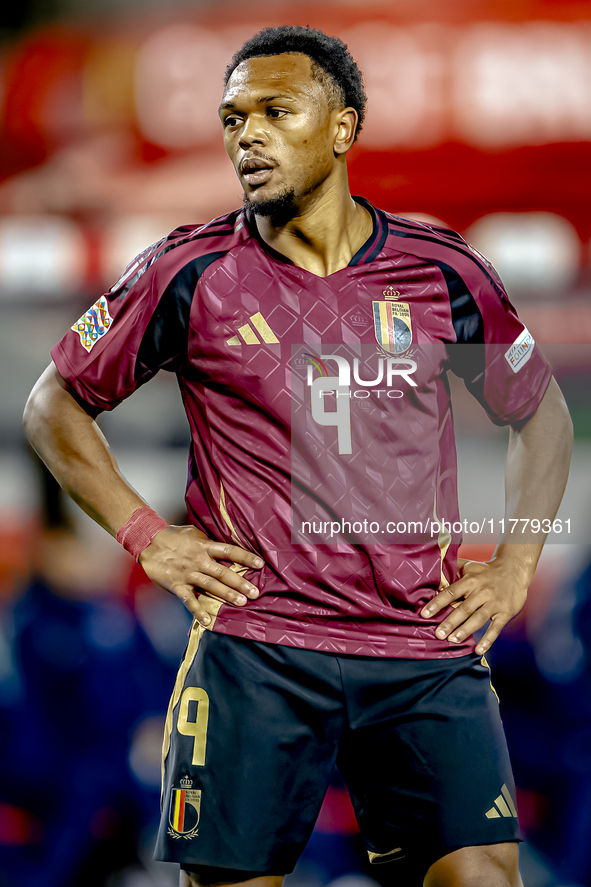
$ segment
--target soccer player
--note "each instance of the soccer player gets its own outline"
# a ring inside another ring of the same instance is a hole
[[[196,619],[171,699],[165,730],[163,812],[156,856],[181,863],[181,884],[252,884],[275,887],[294,866],[311,832],[335,761],[348,785],[371,862],[390,865],[393,883],[445,887],[518,886],[517,823],[513,784],[496,700],[484,656],[505,623],[520,610],[566,482],[571,444],[571,421],[549,367],[519,320],[491,266],[455,233],[390,215],[349,194],[346,159],[363,120],[365,100],[361,76],[342,41],[310,28],[269,28],[247,41],[228,66],[220,110],[225,146],[244,190],[245,207],[204,225],[180,228],[138,257],[112,288],[67,333],[29,399],[25,420],[29,439],[71,497],[137,557],[152,580],[180,597]],[[161,368],[177,374],[192,434],[186,499],[191,526],[168,526],[123,479],[94,419],[121,402]],[[455,453],[446,371],[456,371],[496,423],[511,426],[506,472],[506,519],[525,519],[528,531],[516,545],[506,533],[489,564],[458,562]],[[472,635],[491,621],[477,645]]]

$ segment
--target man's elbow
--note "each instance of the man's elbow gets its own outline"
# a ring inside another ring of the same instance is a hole
[[[56,421],[65,408],[64,399],[65,392],[59,382],[55,367],[52,363],[37,381],[28,398],[24,409],[23,424],[25,435],[33,447],[37,450],[52,421]]]
[[[34,449],[38,450],[39,441],[41,430],[45,422],[45,414],[46,400],[44,388],[43,377],[40,378],[32,390],[28,398],[24,409],[23,418],[23,425],[25,436]]]
[[[32,443],[32,439],[37,421],[37,411],[36,394],[33,389],[26,402],[23,415],[23,427],[26,438]]]

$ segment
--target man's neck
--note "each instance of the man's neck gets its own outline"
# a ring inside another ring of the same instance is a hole
[[[333,188],[310,199],[300,213],[284,225],[275,226],[270,218],[254,215],[260,236],[273,249],[290,259],[293,263],[318,276],[325,277],[347,266],[351,259],[371,234],[373,225],[370,213],[352,199],[347,185]]]

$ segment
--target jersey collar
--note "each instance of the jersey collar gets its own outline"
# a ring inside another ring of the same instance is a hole
[[[371,263],[382,250],[388,234],[388,225],[386,217],[382,212],[371,205],[365,198],[358,196],[353,196],[353,200],[365,208],[371,215],[373,224],[370,236],[350,260],[347,267]],[[249,228],[253,236],[258,242],[262,249],[276,260],[284,264],[296,266],[293,261],[267,244],[259,233],[253,210],[246,210],[246,217]]]
[[[349,266],[367,264],[373,261],[381,251],[388,235],[388,223],[384,214],[379,210],[373,207],[366,199],[359,196],[353,196],[354,200],[368,211],[372,217],[373,223],[373,227],[372,232],[366,241],[349,262]]]

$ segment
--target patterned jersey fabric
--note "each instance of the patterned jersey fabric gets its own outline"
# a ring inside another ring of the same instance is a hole
[[[418,612],[443,583],[454,582],[459,536],[448,529],[458,519],[456,457],[447,370],[457,373],[495,423],[520,429],[537,410],[552,373],[510,303],[493,268],[456,233],[392,216],[357,198],[373,216],[373,233],[347,266],[323,279],[297,266],[262,242],[254,222],[242,209],[199,227],[182,227],[137,257],[114,287],[74,325],[51,355],[74,397],[93,415],[112,409],[161,369],[176,372],[192,434],[186,501],[191,520],[213,539],[234,542],[263,556],[265,568],[245,574],[262,592],[242,609],[223,603],[217,612],[213,630],[256,640],[348,654],[425,658],[459,657],[474,649],[472,638],[456,646],[435,637],[442,614],[425,621]]]

